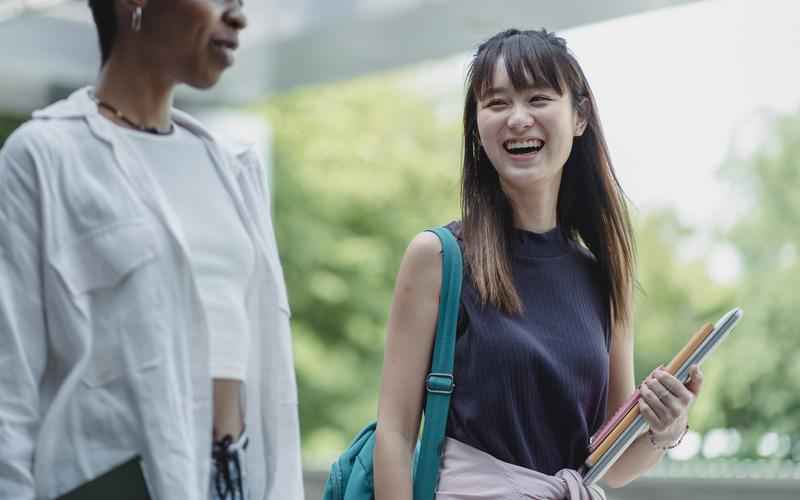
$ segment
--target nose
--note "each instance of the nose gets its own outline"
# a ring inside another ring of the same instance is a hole
[[[243,9],[243,2],[240,0],[235,0],[229,8],[224,11],[223,18],[224,22],[239,32],[247,27],[248,21]]]
[[[514,106],[511,111],[510,115],[509,115],[507,124],[510,129],[517,131],[523,131],[534,126],[534,119],[533,115],[529,110],[522,106]]]

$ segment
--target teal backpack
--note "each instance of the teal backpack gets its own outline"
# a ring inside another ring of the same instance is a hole
[[[455,238],[448,229],[440,227],[429,230],[438,236],[442,245],[443,272],[435,341],[432,357],[431,370],[426,379],[426,401],[424,411],[424,423],[421,441],[417,445],[417,452],[413,469],[413,500],[433,500],[437,484],[441,449],[444,440],[451,395],[454,386],[452,377],[456,329],[460,303],[463,268],[461,251]],[[345,451],[333,464],[324,491],[323,500],[374,500],[373,473],[373,456],[376,422],[372,422],[361,431]]]

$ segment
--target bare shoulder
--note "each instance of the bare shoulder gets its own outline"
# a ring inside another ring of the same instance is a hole
[[[424,295],[438,294],[441,283],[441,256],[442,246],[440,240],[435,234],[426,231],[418,234],[412,239],[407,248],[398,275],[398,290],[413,290]]]
[[[413,267],[415,271],[428,272],[433,272],[441,269],[441,259],[442,245],[437,235],[430,232],[426,231],[418,234],[410,241],[403,260]]]
[[[411,241],[406,251],[406,256],[416,261],[425,262],[439,261],[442,248],[442,244],[438,237],[434,233],[427,231],[423,231],[415,236]]]

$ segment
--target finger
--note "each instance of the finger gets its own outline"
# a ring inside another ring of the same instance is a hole
[[[664,424],[668,425],[682,414],[688,407],[666,387],[657,378],[646,382],[646,386],[654,393],[665,410],[665,413],[659,415]],[[687,389],[683,388],[687,396],[691,397],[691,393]],[[657,411],[659,408],[652,408]]]
[[[644,383],[640,389],[641,398],[648,408],[652,412],[659,429],[666,425],[666,421],[668,420],[669,412],[657,395],[647,383]]]
[[[684,407],[688,407],[694,399],[694,393],[691,391],[675,377],[671,374],[661,369],[656,376],[656,378],[667,391],[673,396],[679,400],[680,404]],[[662,401],[666,400],[663,394],[654,388]]]
[[[692,365],[689,372],[690,378],[686,385],[687,389],[694,395],[698,395],[702,387],[703,381],[703,373],[698,365]]]
[[[651,429],[657,432],[664,429],[663,425],[654,411],[650,407],[647,402],[643,398],[639,402],[639,406],[640,412],[645,419],[648,423]]]

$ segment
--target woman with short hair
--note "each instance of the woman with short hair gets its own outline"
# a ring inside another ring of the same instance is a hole
[[[296,396],[286,291],[276,247],[263,168],[251,147],[219,141],[194,119],[172,107],[175,88],[182,83],[198,89],[211,88],[234,62],[239,36],[248,23],[240,0],[89,0],[101,47],[102,67],[95,85],[37,112],[7,140],[0,157],[0,345],[0,497],[17,499],[52,498],[90,484],[95,478],[136,457],[153,499],[299,499],[303,498]]]

